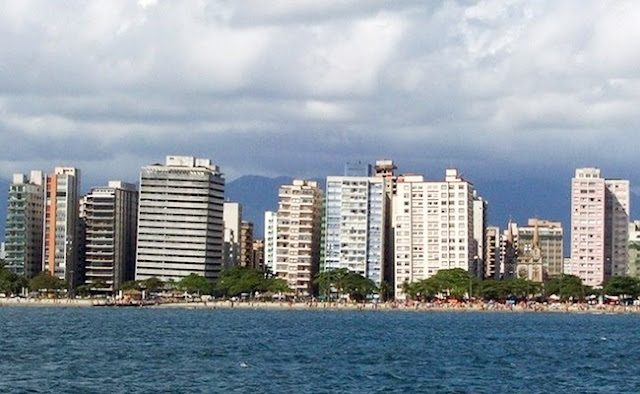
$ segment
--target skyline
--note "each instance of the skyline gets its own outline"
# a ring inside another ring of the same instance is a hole
[[[640,50],[634,45],[640,35],[633,16],[640,10],[638,2],[463,1],[427,4],[414,0],[398,3],[379,1],[302,1],[173,2],[146,0],[137,2],[124,1],[51,3],[44,1],[4,2],[0,7],[0,86],[0,183],[34,168],[49,172],[56,166],[73,166],[83,170],[82,192],[116,179],[136,183],[141,168],[173,154],[212,158],[230,182],[244,175],[319,179],[341,174],[345,161],[394,159],[401,173],[418,173],[439,180],[446,168],[457,168],[489,200],[492,224],[504,226],[509,216],[521,221],[530,216],[568,221],[569,210],[522,200],[527,194],[541,200],[568,198],[574,168],[599,167],[607,177],[631,180],[632,218],[640,195],[640,179],[635,170],[635,147],[640,141],[634,110],[640,101]]]

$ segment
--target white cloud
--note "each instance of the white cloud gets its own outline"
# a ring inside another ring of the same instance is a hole
[[[462,162],[498,175],[536,165],[540,160],[566,167],[608,161],[621,165],[635,161],[639,122],[634,113],[640,102],[640,27],[635,20],[640,4],[629,0],[603,2],[499,0],[442,3],[332,0],[222,1],[70,1],[62,3],[20,0],[0,3],[0,141],[0,153],[14,163],[50,163],[49,169],[64,159],[77,160],[93,170],[161,160],[167,153],[203,154],[237,175],[249,172],[271,174],[299,172],[321,175],[346,159],[385,156],[423,168],[434,162]],[[7,162],[0,166],[0,176],[7,176],[16,167]],[[614,148],[615,140],[625,140],[624,148]],[[505,167],[505,156],[515,163]]]

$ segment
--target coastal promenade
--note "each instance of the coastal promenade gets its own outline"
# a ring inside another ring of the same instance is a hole
[[[583,303],[551,303],[521,302],[516,304],[492,302],[449,303],[443,302],[432,303],[426,302],[351,303],[321,302],[236,301],[222,300],[204,302],[200,301],[144,303],[125,303],[118,304],[108,303],[103,299],[48,299],[26,298],[6,298],[0,300],[0,307],[141,307],[149,309],[179,308],[186,309],[214,309],[295,310],[324,310],[347,311],[405,311],[428,312],[540,312],[614,314],[627,313],[640,314],[640,306],[628,305],[599,304],[591,305]]]

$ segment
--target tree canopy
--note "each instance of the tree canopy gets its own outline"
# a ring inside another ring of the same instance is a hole
[[[545,292],[547,296],[554,295],[558,296],[563,301],[570,299],[584,299],[589,289],[587,286],[583,285],[581,278],[577,276],[564,274],[559,276],[550,278],[546,283],[546,287]]]
[[[603,289],[603,293],[608,295],[619,296],[623,296],[637,297],[640,293],[640,281],[634,277],[622,276],[613,276],[608,279],[604,284]]]
[[[213,284],[203,276],[192,273],[180,280],[177,284],[177,288],[181,290],[185,291],[189,293],[208,294],[212,292],[213,288]]]
[[[355,272],[350,271],[344,267],[340,269],[323,271],[316,274],[314,282],[319,288],[320,293],[328,297],[333,289],[340,295],[347,295],[352,299],[358,301],[362,301],[369,295],[378,292],[378,288],[373,281]]]
[[[30,290],[34,291],[45,290],[57,290],[65,288],[64,281],[52,275],[51,275],[49,271],[43,271],[30,280],[29,286]]]
[[[22,276],[10,271],[4,267],[0,265],[0,292],[11,294],[18,294],[22,288],[27,287],[28,281]]]
[[[244,293],[253,294],[257,291],[262,293],[267,292],[279,293],[277,292],[287,293],[292,292],[284,279],[272,276],[267,277],[264,272],[251,268],[239,266],[235,266],[222,271],[216,283],[215,288],[226,296],[236,296]]]

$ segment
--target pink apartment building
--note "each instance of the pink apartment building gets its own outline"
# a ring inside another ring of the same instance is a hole
[[[600,287],[605,280],[612,276],[627,275],[628,262],[627,252],[628,244],[629,202],[629,180],[612,180],[602,178],[600,168],[581,168],[576,170],[571,189],[571,273],[580,277],[587,286]]]

